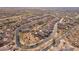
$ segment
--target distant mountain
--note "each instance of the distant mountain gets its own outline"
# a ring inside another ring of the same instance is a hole
[[[79,7],[0,7],[0,9],[10,9],[19,10],[32,9],[40,9],[47,10],[51,10],[64,11],[78,11],[79,13]]]

